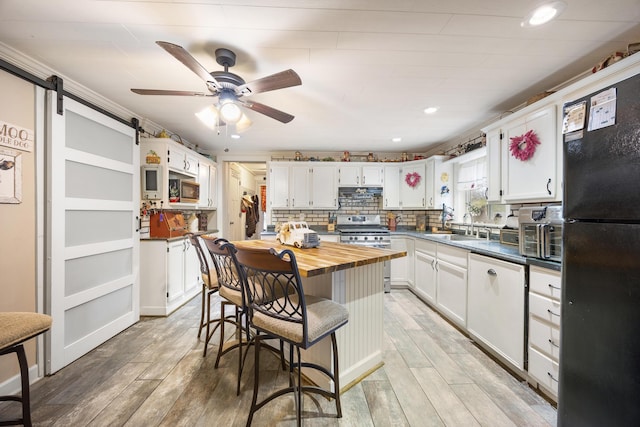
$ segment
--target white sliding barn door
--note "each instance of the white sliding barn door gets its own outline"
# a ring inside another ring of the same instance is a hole
[[[139,320],[139,240],[137,223],[139,204],[139,146],[135,144],[135,130],[96,111],[65,97],[63,115],[56,114],[56,93],[49,92],[47,102],[47,223],[46,242],[47,257],[46,292],[48,310],[54,319],[47,348],[47,373],[54,373]]]

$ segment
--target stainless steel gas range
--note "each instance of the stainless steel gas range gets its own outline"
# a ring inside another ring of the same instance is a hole
[[[387,227],[383,226],[381,222],[380,215],[337,215],[337,229],[340,234],[340,243],[351,244],[379,248],[389,249],[391,244],[390,233]],[[390,292],[390,261],[384,261],[384,292]]]

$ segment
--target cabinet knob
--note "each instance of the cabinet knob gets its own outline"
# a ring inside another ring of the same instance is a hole
[[[489,269],[487,272],[488,275],[493,276],[497,276],[497,272],[493,269]]]

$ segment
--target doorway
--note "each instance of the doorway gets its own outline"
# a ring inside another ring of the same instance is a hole
[[[266,162],[262,161],[251,162],[225,161],[224,166],[225,174],[223,182],[225,197],[223,203],[223,230],[225,238],[232,241],[237,240],[260,239],[264,224],[265,212],[258,208],[258,221],[255,225],[255,232],[248,236],[245,227],[247,223],[246,214],[243,210],[243,197],[247,204],[253,195],[259,197],[259,206],[262,206],[261,199],[262,195],[261,186],[266,186]]]

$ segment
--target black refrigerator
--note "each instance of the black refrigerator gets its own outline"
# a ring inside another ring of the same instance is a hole
[[[564,106],[563,137],[564,194],[563,199],[563,279],[558,410],[558,427],[587,426],[640,426],[640,75],[635,75]]]

